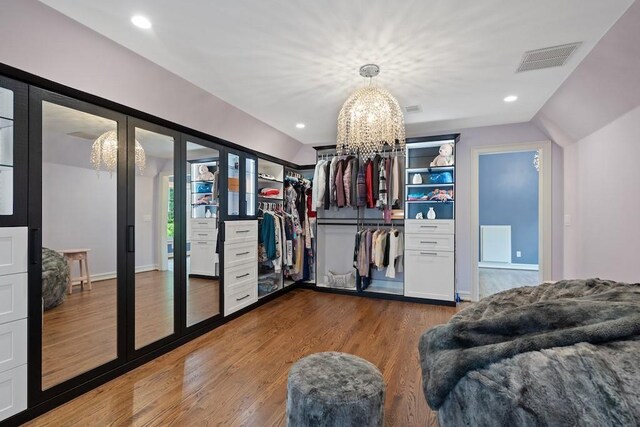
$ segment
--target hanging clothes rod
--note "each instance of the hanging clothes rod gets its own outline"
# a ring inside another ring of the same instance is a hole
[[[378,227],[387,226],[403,227],[405,224],[395,223],[390,223],[390,224],[382,222],[359,222],[361,223],[353,222],[322,222],[318,221],[316,225],[325,225],[348,226],[353,226],[357,227],[359,226]],[[394,221],[399,221],[398,219]]]

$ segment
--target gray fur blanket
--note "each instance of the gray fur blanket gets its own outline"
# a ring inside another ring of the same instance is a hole
[[[430,407],[447,413],[447,425],[466,424],[487,425],[506,422],[522,425],[563,424],[562,420],[572,424],[579,420],[586,426],[590,421],[604,425],[638,425],[640,420],[640,286],[596,279],[566,281],[505,291],[482,300],[457,314],[449,323],[432,328],[421,337],[419,347],[425,396]],[[509,409],[508,421],[487,409],[491,402]],[[473,409],[473,401],[482,406]]]

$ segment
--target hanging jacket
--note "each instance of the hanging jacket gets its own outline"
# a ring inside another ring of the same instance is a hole
[[[337,162],[336,169],[335,186],[336,190],[336,207],[340,208],[345,206],[346,198],[345,200],[344,181],[344,171],[345,161],[341,159]]]
[[[379,163],[379,174],[378,178],[379,186],[379,196],[377,202],[377,207],[384,210],[387,205],[387,193],[386,174],[387,176],[386,169],[386,159],[382,158]]]
[[[351,182],[350,186],[351,200],[351,206],[354,207],[358,206],[358,193],[357,188],[358,184],[359,164],[358,158],[353,157],[350,162],[351,164]]]
[[[365,207],[367,199],[367,189],[365,173],[365,168],[358,160],[358,170],[356,192],[356,207]]]
[[[324,175],[326,172],[326,161],[321,159],[318,162],[315,168],[313,181],[314,185],[312,191],[312,200],[311,207],[314,212],[324,204],[320,202],[323,200],[325,188],[325,182]]]
[[[392,163],[391,181],[392,181],[390,197],[389,203],[396,208],[400,208],[402,204],[402,186],[401,182],[402,178],[401,171],[401,167],[402,157],[394,157]]]
[[[329,181],[329,185],[330,193],[329,191],[330,202],[330,206],[336,206],[336,185],[335,187],[336,179],[337,165],[339,160],[338,157],[334,157],[331,161],[329,170],[330,174]]]
[[[365,173],[366,187],[366,206],[369,208],[374,208],[376,201],[374,198],[374,186],[373,188],[374,181],[377,182],[377,179],[374,180],[374,172],[373,161],[369,160],[365,163],[365,167],[366,171]]]
[[[353,159],[350,155],[344,162],[343,185],[344,194],[345,202],[345,207],[352,207],[351,188],[351,180]]]
[[[380,174],[379,167],[381,158],[380,155],[376,155],[372,160],[373,168],[373,187],[372,189],[373,193],[374,207],[377,200],[378,200],[379,194],[379,172]]]

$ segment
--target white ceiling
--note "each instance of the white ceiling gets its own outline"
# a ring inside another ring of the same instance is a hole
[[[352,90],[365,82],[358,74],[359,65],[371,62],[381,65],[381,75],[375,80],[396,96],[402,106],[421,104],[422,113],[405,115],[408,135],[468,127],[528,121],[634,0],[538,0],[534,1],[490,0],[475,1],[467,0],[314,0],[193,0],[186,2],[171,0],[41,0],[41,1],[304,143],[327,143],[335,140],[336,119],[341,105]],[[584,42],[565,67],[515,74],[516,69],[524,51],[578,41]],[[145,14],[153,23],[152,30],[141,30],[130,24],[130,17],[135,13]],[[519,95],[517,103],[505,104],[501,99],[510,94]],[[306,129],[299,130],[294,127],[297,122],[306,122]]]

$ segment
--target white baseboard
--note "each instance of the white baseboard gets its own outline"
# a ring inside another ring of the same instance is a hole
[[[508,263],[486,262],[479,262],[478,265],[479,268],[503,269],[514,270],[521,270],[538,271],[540,267],[536,264],[528,264]]]
[[[96,282],[101,281],[114,279],[118,276],[116,272],[108,272],[106,273],[100,273],[91,275],[92,282]],[[148,265],[144,266],[136,267],[135,272],[139,273],[157,270],[159,269],[159,265]]]
[[[466,301],[473,301],[473,299],[471,291],[456,291],[459,296],[461,300]]]

